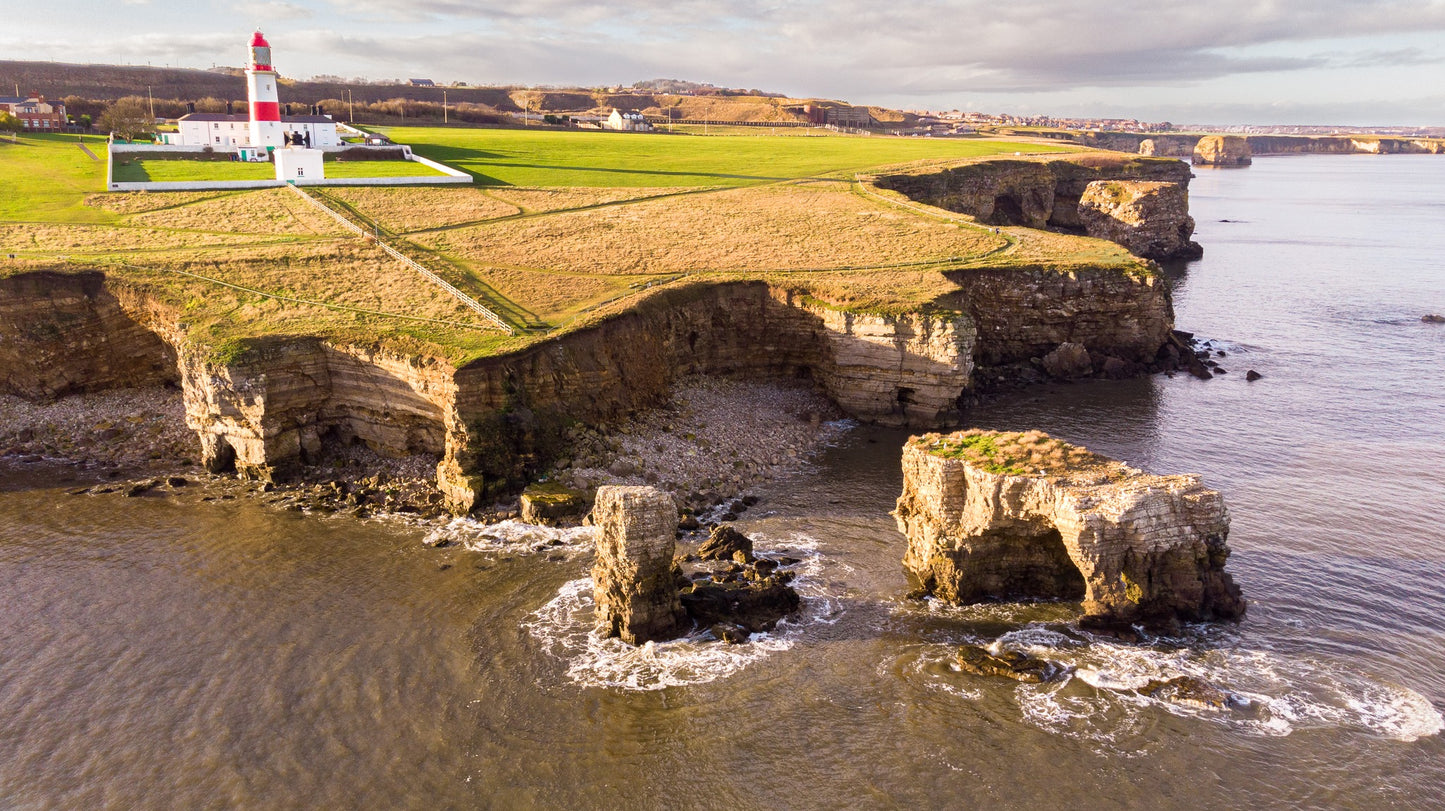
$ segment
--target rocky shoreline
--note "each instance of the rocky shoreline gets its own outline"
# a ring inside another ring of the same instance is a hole
[[[66,468],[58,480],[83,484],[72,493],[138,495],[186,487],[204,489],[203,500],[250,496],[276,508],[323,514],[400,514],[438,522],[451,520],[435,478],[437,455],[387,456],[360,444],[331,448],[289,481],[263,482],[207,473],[198,465],[199,449],[195,432],[187,427],[180,390],[150,387],[74,395],[39,404],[11,396],[0,396],[0,466],[22,471],[33,466]],[[749,489],[794,473],[851,426],[825,396],[802,384],[741,382],[698,377],[682,382],[665,405],[606,429],[581,427],[573,431],[575,452],[549,477],[590,493],[603,484],[651,484],[667,491],[694,513],[738,500]],[[518,518],[518,502],[509,499],[478,511],[474,517],[488,523]]]

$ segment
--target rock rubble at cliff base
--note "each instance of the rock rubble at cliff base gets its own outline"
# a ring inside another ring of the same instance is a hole
[[[589,490],[603,484],[658,484],[683,503],[699,508],[734,497],[757,485],[796,472],[818,449],[848,430],[835,406],[810,387],[792,384],[693,378],[678,386],[668,403],[609,429],[582,428],[577,431],[577,451],[560,472],[560,481]],[[176,472],[199,482],[216,482],[218,477],[198,476],[199,447],[195,432],[187,426],[181,392],[171,388],[144,388],[67,396],[44,404],[0,395],[0,460],[10,463],[64,461],[113,474],[145,478]],[[327,448],[313,464],[300,467],[294,481],[242,483],[224,493],[255,491],[264,501],[284,508],[326,512],[400,512],[439,517],[446,514],[435,481],[436,455],[388,456],[359,444]],[[516,506],[505,502],[479,512],[485,520],[516,518]]]
[[[805,385],[695,378],[679,383],[667,404],[606,430],[584,429],[577,433],[575,454],[559,463],[558,479],[569,486],[584,491],[602,484],[653,485],[672,494],[681,503],[698,507],[735,497],[753,486],[794,473],[821,447],[839,437],[848,428],[839,411],[827,398]]]

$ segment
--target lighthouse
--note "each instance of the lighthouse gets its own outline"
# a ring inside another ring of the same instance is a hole
[[[270,45],[258,29],[250,40],[250,58],[246,72],[250,112],[250,146],[259,148],[278,147],[284,144],[277,85],[277,76],[271,64]]]

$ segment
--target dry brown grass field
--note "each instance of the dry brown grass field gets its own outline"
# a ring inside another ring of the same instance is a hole
[[[193,231],[222,232],[280,236],[341,236],[346,233],[335,221],[286,189],[264,189],[217,198],[202,199],[186,204],[135,214],[129,220],[134,223],[153,227]]]
[[[1131,273],[1148,272],[1147,266],[1110,243],[1024,229],[980,227],[968,217],[920,205],[855,181],[853,171],[820,172],[808,165],[796,179],[779,182],[727,173],[705,176],[692,187],[606,187],[332,188],[313,194],[357,222],[376,221],[393,244],[498,313],[519,331],[508,338],[447,293],[285,189],[227,192],[96,194],[79,179],[73,198],[59,194],[0,218],[0,250],[19,255],[0,274],[36,267],[98,268],[153,292],[180,309],[195,341],[218,346],[243,338],[277,334],[317,335],[390,347],[459,362],[527,345],[689,285],[744,279],[767,280],[833,306],[871,312],[896,312],[933,304],[956,289],[947,272],[975,266],[1071,268],[1103,265]],[[688,145],[680,135],[638,144]],[[56,141],[53,150],[68,158],[75,145]],[[664,174],[669,180],[699,171],[685,167]],[[75,170],[78,178],[97,171],[87,163]]]
[[[746,273],[883,267],[946,261],[1002,248],[1006,240],[984,230],[889,208],[857,195],[848,182],[832,181],[750,187],[473,226],[416,236],[419,243],[478,263],[600,274],[666,274],[723,271]]]

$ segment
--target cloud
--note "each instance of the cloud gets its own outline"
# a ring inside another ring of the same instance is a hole
[[[264,0],[244,10],[248,23],[305,19],[309,28],[274,31],[277,66],[290,75],[341,74],[377,78],[417,76],[482,83],[601,85],[665,76],[874,103],[956,106],[971,96],[1049,112],[1084,99],[1135,103],[1134,115],[1176,98],[1225,99],[1232,93],[1248,101],[1269,98],[1369,99],[1407,92],[1388,73],[1409,67],[1414,85],[1445,84],[1445,0],[1321,0],[1307,5],[1274,0],[1215,0],[1211,3],[1131,0],[1082,5],[1075,0],[889,0],[674,0],[642,0],[616,5],[589,0]],[[42,32],[11,30],[0,33],[0,47],[13,56],[207,65],[217,60],[239,64],[249,24],[217,34],[214,15],[201,11],[152,21],[161,11],[153,6],[135,12],[96,12],[91,25],[146,33],[77,39],[75,23]]]
[[[247,6],[246,11],[249,17],[259,20],[292,20],[313,18],[316,13],[313,9],[283,0],[269,0],[269,2],[255,3]]]

